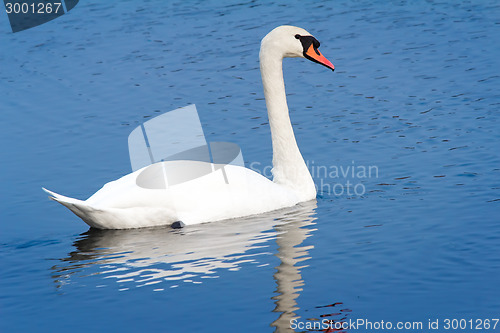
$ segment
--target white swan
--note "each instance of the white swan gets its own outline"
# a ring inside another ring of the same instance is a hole
[[[163,189],[148,189],[138,186],[136,181],[143,169],[138,170],[119,179],[106,184],[86,201],[70,198],[45,189],[52,199],[60,203],[68,208],[90,226],[101,229],[124,229],[156,226],[176,223],[174,226],[200,223],[234,218],[261,213],[292,206],[298,203],[311,200],[316,197],[316,188],[297,145],[290,120],[286,99],[282,67],[283,57],[304,57],[334,70],[334,65],[318,52],[319,43],[312,35],[303,29],[291,26],[280,26],[273,30],[262,39],[260,53],[260,66],[272,137],[273,155],[273,181],[247,168],[231,165],[224,166],[224,176],[221,169],[198,178]],[[168,161],[169,168],[184,167],[186,163],[205,163],[189,161]],[[227,183],[220,180],[227,176]]]

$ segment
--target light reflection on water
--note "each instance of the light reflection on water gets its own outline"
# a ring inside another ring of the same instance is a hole
[[[218,278],[221,270],[237,271],[245,265],[252,264],[260,267],[270,265],[263,256],[275,255],[279,261],[273,276],[276,286],[274,293],[268,297],[276,303],[273,311],[277,317],[270,325],[277,332],[294,332],[290,327],[291,319],[300,320],[298,298],[305,284],[301,274],[302,269],[307,267],[313,245],[303,245],[304,240],[314,235],[317,203],[315,200],[289,208],[257,216],[191,226],[175,230],[169,227],[123,230],[105,230],[91,229],[81,234],[73,244],[75,249],[51,267],[52,277],[58,289],[62,292],[70,285],[83,284],[88,288],[93,282],[97,288],[116,288],[120,291],[149,286],[153,292],[168,292],[169,288],[183,287],[184,283],[201,284],[205,279]],[[302,320],[319,323],[325,317],[342,322],[348,317],[350,310],[341,306],[341,301],[328,305],[315,307],[321,309],[319,318],[303,318]],[[271,249],[270,243],[276,241],[277,251]],[[334,313],[324,313],[336,306]]]
[[[308,266],[309,252],[314,245],[301,245],[305,239],[313,235],[314,228],[316,200],[289,208],[258,216],[191,226],[176,230],[169,228],[156,228],[125,230],[103,230],[91,229],[81,235],[74,243],[75,250],[71,252],[52,267],[52,276],[58,288],[64,289],[66,284],[74,284],[86,279],[90,276],[97,277],[97,287],[113,286],[122,291],[137,287],[152,286],[154,291],[162,291],[179,286],[181,282],[198,284],[207,278],[218,278],[218,270],[238,270],[245,264],[268,265],[263,261],[258,260],[261,256],[274,254],[280,261],[274,276],[277,285],[276,295],[272,296],[276,304],[275,312],[279,313],[279,317],[271,326],[289,328],[290,319],[296,318],[296,311],[298,307],[296,300],[304,284],[301,275],[301,269]],[[277,253],[269,253],[269,243],[275,240],[278,246]]]

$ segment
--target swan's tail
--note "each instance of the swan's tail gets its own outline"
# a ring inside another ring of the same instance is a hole
[[[87,223],[92,226],[91,219],[89,219],[91,214],[97,210],[84,201],[73,198],[67,197],[54,192],[42,187],[45,192],[49,194],[49,198],[63,205],[69,209],[75,214]]]
[[[124,229],[153,226],[165,225],[180,220],[172,210],[164,208],[138,207],[133,207],[125,209],[121,208],[106,207],[94,206],[88,202],[64,196],[49,190],[42,188],[45,192],[49,194],[49,198],[65,206],[91,227],[102,229]],[[172,227],[178,227],[183,225],[177,224]]]
[[[85,204],[85,202],[80,200],[64,196],[54,192],[42,187],[43,190],[48,194],[49,194],[49,198],[55,201],[60,203],[69,208],[67,205],[76,204],[78,205]]]

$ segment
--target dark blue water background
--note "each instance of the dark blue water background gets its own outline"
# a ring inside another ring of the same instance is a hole
[[[4,332],[86,332],[90,331],[211,332],[287,332],[290,319],[313,322],[327,318],[342,320],[365,318],[374,321],[419,321],[500,317],[500,119],[500,9],[497,1],[431,2],[417,1],[271,2],[255,1],[227,4],[217,1],[105,1],[82,1],[70,13],[41,26],[12,35],[6,14],[0,14],[0,124],[1,159],[0,330]],[[208,141],[231,141],[240,145],[247,165],[270,165],[272,151],[258,64],[259,41],[269,30],[284,23],[305,27],[321,41],[321,52],[337,66],[334,73],[305,59],[286,59],[284,66],[289,105],[299,146],[321,190],[317,202],[252,218],[189,227],[177,232],[167,228],[103,232],[89,231],[86,225],[64,208],[48,200],[41,186],[84,200],[106,183],[130,172],[126,138],[134,127],[162,112],[196,103]],[[376,166],[377,174],[341,176],[318,171],[320,166],[330,169]],[[334,194],[331,186],[348,182],[365,186],[363,195]]]

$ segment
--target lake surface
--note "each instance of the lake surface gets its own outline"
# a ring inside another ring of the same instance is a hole
[[[500,8],[497,1],[432,2],[414,1],[273,2],[253,1],[223,5],[218,1],[168,2],[164,1],[81,1],[70,13],[38,27],[12,34],[5,13],[1,14],[0,37],[1,182],[2,188],[0,235],[0,332],[189,332],[275,332],[314,331],[309,325],[331,319],[340,322],[362,319],[374,322],[422,322],[424,327],[438,319],[441,332],[447,319],[484,320],[500,317],[500,39]],[[177,230],[166,228],[120,231],[94,231],[63,207],[48,200],[41,187],[85,200],[105,183],[131,172],[126,139],[133,128],[158,114],[196,103],[208,141],[231,141],[240,145],[247,166],[265,173],[273,156],[260,78],[258,59],[260,38],[281,23],[307,28],[321,43],[321,52],[336,65],[335,73],[304,59],[285,59],[284,66],[289,105],[298,143],[319,188],[317,202],[244,219],[192,226]],[[372,331],[364,326],[343,330],[349,332]]]

